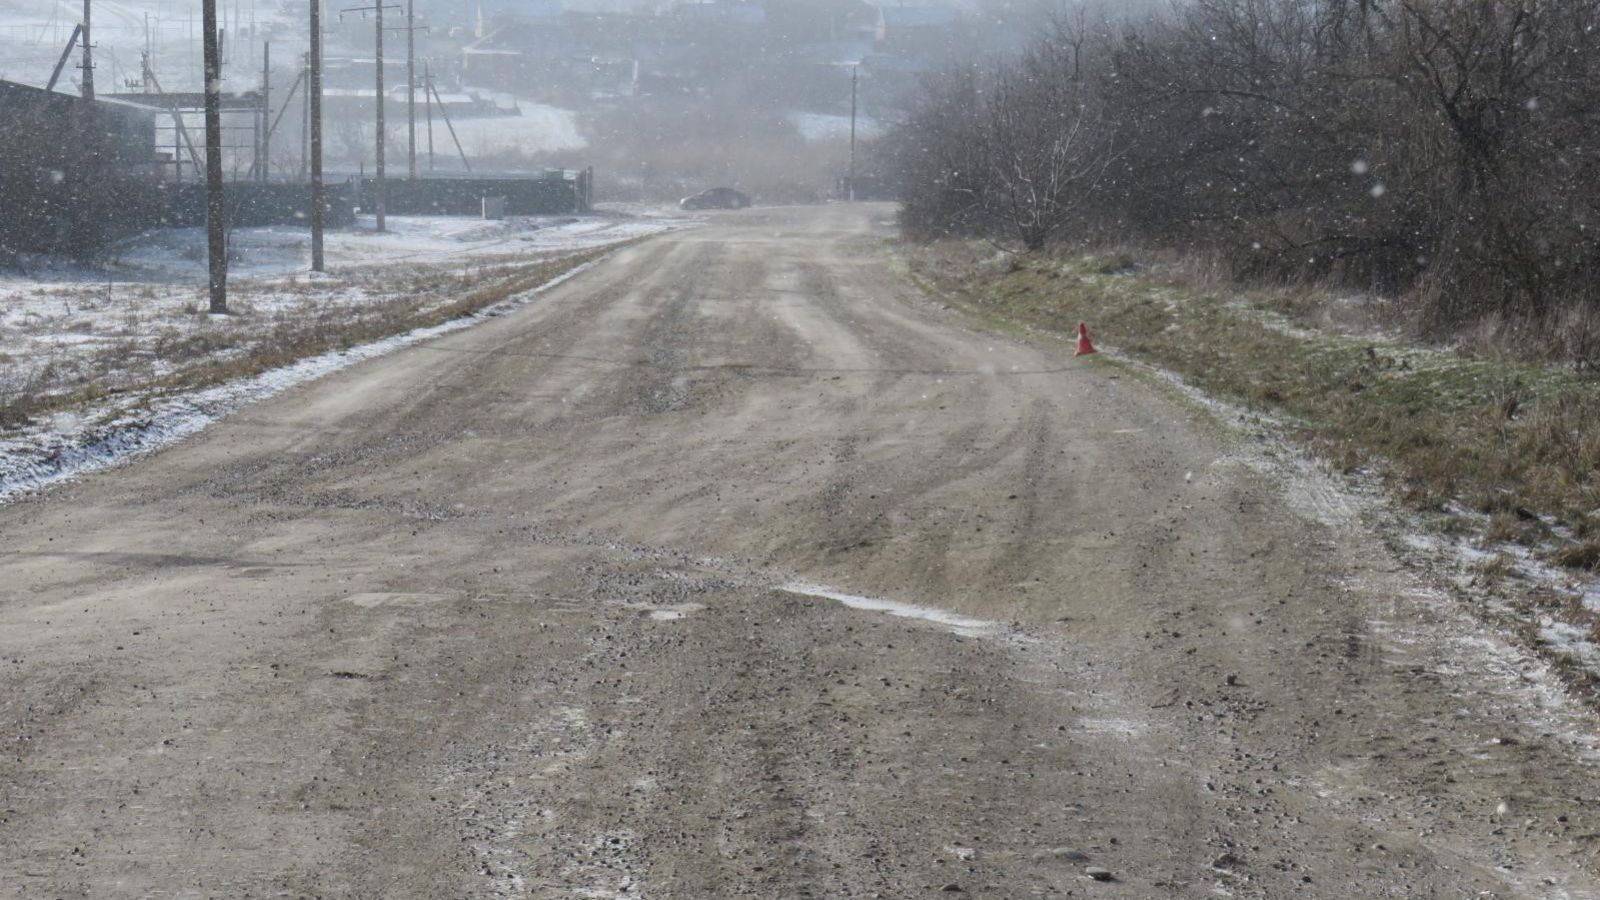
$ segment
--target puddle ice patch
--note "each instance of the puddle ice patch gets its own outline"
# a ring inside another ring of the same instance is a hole
[[[780,589],[789,593],[832,600],[854,609],[885,613],[893,616],[923,620],[943,626],[960,634],[972,636],[993,633],[1001,627],[999,623],[967,617],[937,609],[894,601],[866,597],[835,591],[821,586],[799,582],[784,584]]]

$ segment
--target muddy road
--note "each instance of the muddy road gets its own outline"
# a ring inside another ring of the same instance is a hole
[[[1593,722],[1546,686],[1541,669],[1473,625],[1368,529],[1361,506],[1217,426],[1207,413],[1113,365],[984,331],[914,290],[886,253],[888,206],[745,211],[626,249],[512,315],[349,370],[250,408],[172,450],[0,510],[0,897],[650,898],[795,897],[1600,897],[1600,777]]]

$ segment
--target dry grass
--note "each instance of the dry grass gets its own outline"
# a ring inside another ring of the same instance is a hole
[[[1565,568],[1589,571],[1600,571],[1600,542],[1592,540],[1561,548],[1550,555],[1550,561]]]
[[[1473,569],[1479,582],[1485,584],[1496,584],[1511,575],[1515,569],[1515,559],[1508,554],[1500,553],[1473,565]]]
[[[538,286],[610,250],[606,248],[535,263],[479,267],[464,274],[458,269],[423,269],[382,278],[386,299],[358,304],[316,302],[318,295],[309,283],[238,284],[229,301],[238,315],[220,323],[197,313],[190,320],[143,337],[110,342],[85,362],[69,367],[48,358],[20,373],[14,370],[0,379],[0,430],[17,429],[52,413],[80,408],[118,392],[183,392],[250,376],[318,354],[341,350],[463,317]],[[253,311],[252,298],[259,303],[268,292],[278,296],[286,291],[305,296],[298,309],[261,315]],[[144,365],[131,371],[126,364],[136,354]]]
[[[267,338],[234,357],[221,352],[226,344],[218,343],[199,356],[199,362],[153,385],[164,390],[188,390],[246,377],[325,352],[342,350],[464,317],[539,286],[585,262],[609,252],[607,248],[550,261],[496,270],[495,274],[416,276],[393,301],[360,307],[332,309],[309,317],[280,316],[274,321]],[[454,298],[442,305],[437,302],[438,290],[454,290]]]

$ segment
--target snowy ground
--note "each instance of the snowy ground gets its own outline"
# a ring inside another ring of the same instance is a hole
[[[447,217],[391,217],[388,234],[377,234],[369,217],[356,230],[332,232],[327,239],[328,277],[308,278],[310,250],[306,230],[284,227],[242,229],[235,233],[232,270],[237,317],[215,323],[193,314],[203,304],[206,269],[203,232],[195,228],[152,232],[121,245],[103,268],[89,269],[45,265],[30,273],[0,274],[0,386],[37,379],[39,368],[83,365],[101,349],[123,348],[137,356],[151,342],[196,329],[252,329],[267,315],[296,312],[308,304],[354,307],[382,303],[407,286],[405,276],[446,268],[467,273],[488,267],[593,249],[674,228],[685,221],[669,217],[527,217],[497,222]]]
[[[469,158],[511,153],[528,154],[582,150],[588,146],[575,111],[523,100],[510,95],[468,86],[466,90],[492,99],[499,105],[518,108],[520,115],[483,118],[456,118],[451,121],[456,134]],[[455,152],[448,130],[436,121],[434,138],[437,151],[448,158]]]
[[[849,116],[811,113],[795,113],[790,116],[790,120],[800,132],[804,140],[815,143],[820,142],[848,140],[850,136],[851,122]],[[857,135],[862,141],[881,137],[887,130],[882,123],[872,117],[860,116],[856,122]]]
[[[192,0],[94,0],[93,25],[97,89],[102,93],[140,91],[143,83],[142,55],[147,49],[161,87],[169,92],[200,89],[200,6]],[[220,25],[229,37],[223,74],[225,91],[255,90],[260,84],[262,43],[270,40],[278,85],[274,92],[275,103],[282,103],[308,41],[303,5],[261,1],[219,5]],[[451,121],[467,154],[471,158],[578,151],[587,146],[575,112],[506,94],[468,88],[505,108],[517,107],[521,115],[472,118],[457,116]],[[0,0],[0,79],[43,87],[82,14],[81,0]],[[434,120],[434,141],[438,154],[453,167],[456,151],[443,120]],[[56,90],[72,94],[80,93],[79,59],[73,56],[62,74]],[[330,58],[371,53],[367,48],[346,46],[335,29],[327,49]],[[344,157],[342,141],[329,141],[330,163],[357,165],[361,156]],[[292,115],[281,133],[286,147],[299,145],[298,121]]]
[[[154,232],[125,243],[103,267],[87,269],[46,262],[25,273],[0,273],[0,413],[0,466],[0,500],[21,484],[35,484],[61,460],[87,455],[96,466],[144,444],[113,433],[137,420],[140,432],[152,431],[148,415],[128,416],[156,395],[181,393],[186,369],[248,356],[319,327],[336,328],[355,322],[404,322],[407,315],[448,304],[465,290],[486,285],[529,263],[565,257],[685,225],[688,220],[666,215],[521,218],[497,222],[447,217],[391,217],[389,234],[376,234],[369,219],[358,229],[329,233],[329,274],[310,277],[308,234],[292,228],[259,228],[236,231],[229,317],[206,316],[204,234],[197,229]],[[21,416],[29,399],[54,399],[47,411]],[[255,394],[225,386],[217,397],[232,402]],[[183,402],[216,408],[199,394]],[[282,379],[267,378],[262,384],[277,390]],[[305,378],[327,369],[318,363]]]
[[[196,90],[199,85],[200,4],[187,0],[95,0],[93,6],[97,85],[101,91],[122,91],[141,78],[141,52],[149,45],[157,74],[166,90]],[[43,86],[84,11],[80,0],[0,0],[0,78]],[[279,3],[259,2],[252,4],[219,3],[220,27],[240,43],[240,52],[230,53],[224,72],[225,83],[253,86],[260,78],[259,41],[272,39],[287,59],[305,47],[305,25],[298,15],[291,15]],[[80,73],[74,59],[63,73],[59,89],[76,94]]]
[[[460,265],[523,260],[533,255],[579,251],[657,233],[683,221],[663,214],[634,217],[604,216],[521,217],[498,221],[442,216],[390,216],[387,233],[377,234],[373,217],[363,217],[355,229],[328,233],[325,245],[329,266],[334,272],[379,268],[387,270],[397,264],[430,265]],[[205,277],[204,235],[201,229],[173,229],[150,233],[118,247],[108,266],[116,278],[132,280],[185,281],[199,285]],[[290,275],[310,268],[310,241],[306,229],[285,226],[238,230],[234,237],[234,274],[243,278]]]
[[[592,264],[585,262],[535,289],[510,298],[470,317],[413,330],[344,350],[320,353],[280,367],[201,390],[161,396],[127,396],[85,409],[59,412],[48,420],[0,438],[0,503],[85,473],[114,466],[135,456],[170,445],[200,431],[235,410],[360,361],[377,357],[504,313],[526,303]]]

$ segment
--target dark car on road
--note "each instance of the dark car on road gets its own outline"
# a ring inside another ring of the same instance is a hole
[[[680,208],[687,210],[726,209],[742,209],[751,206],[750,197],[742,192],[728,187],[719,187],[709,189],[680,200]]]

